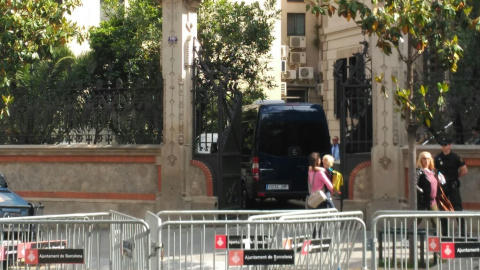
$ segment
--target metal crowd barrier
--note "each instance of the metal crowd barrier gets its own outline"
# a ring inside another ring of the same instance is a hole
[[[110,211],[111,222],[110,225],[110,234],[111,248],[110,246],[111,269],[140,269],[138,270],[145,269],[147,270],[151,269],[151,256],[153,256],[151,235],[149,226],[145,221],[137,218],[113,211]]]
[[[158,256],[154,269],[224,269],[231,268],[242,269],[261,265],[267,269],[349,269],[349,260],[355,246],[360,241],[363,245],[362,255],[365,259],[366,231],[361,212],[345,212],[339,213],[333,210],[297,210],[293,211],[276,212],[268,211],[232,211],[242,216],[248,216],[248,220],[235,218],[229,219],[219,219],[212,216],[202,215],[201,211],[196,211],[195,215],[204,217],[196,220],[177,219],[164,221],[159,216],[167,217],[167,213],[147,213],[146,219],[153,231],[155,226],[159,226],[155,236],[151,236],[155,239]],[[362,232],[363,239],[357,238],[358,232]],[[361,267],[366,270],[366,258]],[[221,215],[232,214],[228,211],[224,211]]]
[[[372,230],[373,244],[371,269],[467,269],[478,269],[480,260],[480,212],[473,212],[463,211],[455,212],[433,211],[390,211],[377,211],[372,217]]]
[[[263,215],[267,215],[267,214],[276,216],[280,215],[284,215],[287,213],[298,213],[299,210],[190,210],[174,211],[168,210],[158,212],[155,216],[159,218],[163,221],[186,220],[244,220],[249,218],[252,216]],[[311,210],[314,212],[319,210]],[[333,212],[338,210],[334,209]]]
[[[298,264],[309,265],[320,265],[322,269],[349,269],[351,256],[355,250],[357,242],[360,244],[362,262],[361,263],[362,269],[367,269],[367,245],[367,234],[363,218],[363,213],[360,211],[353,211],[349,212],[329,213],[321,213],[304,215],[286,216],[279,219],[279,221],[286,220],[290,220],[294,219],[299,221],[307,219],[329,219],[332,221],[325,224],[326,229],[318,237],[322,243],[327,239],[331,239],[330,243],[329,252],[320,252],[320,256],[314,256],[304,257],[303,259],[308,261]],[[296,234],[296,228],[292,228],[291,233]]]
[[[0,266],[4,269],[201,269],[359,269],[367,269],[367,234],[363,215],[361,211],[338,212],[334,209],[305,210],[241,211],[231,210],[209,211],[163,211],[156,214],[147,212],[144,220],[125,215],[114,211],[98,213],[40,216],[0,219]],[[371,259],[371,269],[478,269],[480,262],[480,212],[398,211],[376,211],[372,217],[371,238],[372,242]]]
[[[328,213],[338,213],[338,210],[334,208],[330,208],[326,209],[316,209],[304,210],[300,210],[285,212],[274,212],[272,213],[264,211],[254,215],[250,215],[248,218],[249,221],[256,220],[275,220],[284,218],[288,216],[309,215],[313,215],[318,214],[322,215]]]
[[[115,212],[109,212],[61,215],[51,215],[14,218],[0,218],[0,235],[2,243],[0,250],[0,266],[4,269],[117,269],[150,269],[150,233],[148,225],[145,221]]]

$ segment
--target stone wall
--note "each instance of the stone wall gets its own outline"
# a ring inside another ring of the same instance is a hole
[[[144,217],[145,210],[156,212],[160,209],[157,199],[161,191],[159,157],[161,153],[160,146],[152,145],[144,146],[0,146],[0,170],[5,176],[9,184],[9,188],[29,201],[36,204],[41,202],[45,205],[44,214],[60,214],[90,212],[97,212],[113,210],[139,217]]]
[[[160,146],[154,145],[142,146],[0,146],[0,170],[5,176],[9,184],[9,188],[32,203],[42,202],[45,206],[44,214],[60,214],[103,211],[114,210],[138,217],[143,218],[146,211],[156,212],[169,209],[161,204],[159,198],[162,192]],[[211,177],[208,177],[208,170],[192,161],[185,194],[180,194],[184,209],[213,209],[216,205],[216,199],[212,196]],[[480,188],[480,150],[477,146],[463,145],[454,145],[451,149],[465,159],[469,172],[467,176],[461,178],[461,191],[465,210],[480,210],[480,197],[476,194]],[[367,207],[372,202],[374,186],[372,179],[373,170],[370,161],[358,165],[349,178],[349,200],[344,201],[343,211],[360,210],[367,214]],[[406,160],[408,152],[406,148],[401,148],[404,172],[399,175],[392,175],[389,181],[398,183],[401,188],[394,197],[400,198],[397,206],[406,201],[408,194],[407,164]],[[441,151],[437,144],[427,146],[418,146],[417,153],[428,151],[435,155]],[[384,204],[382,209],[386,209],[388,204]]]

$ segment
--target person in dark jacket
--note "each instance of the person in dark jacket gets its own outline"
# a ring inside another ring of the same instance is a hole
[[[417,160],[417,200],[418,210],[431,210],[438,211],[437,202],[437,194],[438,186],[439,182],[436,175],[433,158],[429,152],[421,152]]]
[[[417,192],[417,210],[427,210],[438,211],[437,198],[437,193],[439,182],[436,173],[434,165],[434,161],[431,154],[425,151],[420,153],[418,157],[416,165],[417,167],[416,175],[417,185],[416,184]],[[434,219],[430,219],[434,228],[436,223]],[[417,224],[421,223],[422,219],[418,219]]]
[[[442,152],[437,155],[434,160],[436,169],[445,176],[446,183],[442,185],[443,190],[450,201],[455,211],[463,211],[460,189],[460,182],[459,178],[466,175],[468,172],[467,166],[461,157],[451,151],[451,139],[446,136],[438,138],[438,141],[441,146]],[[442,234],[447,236],[448,230],[446,219],[442,219]],[[461,234],[464,235],[465,228],[463,219],[461,219]]]

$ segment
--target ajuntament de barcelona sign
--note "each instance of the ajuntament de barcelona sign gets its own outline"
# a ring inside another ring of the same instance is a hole
[[[27,249],[25,252],[25,263],[28,264],[84,264],[84,249]]]

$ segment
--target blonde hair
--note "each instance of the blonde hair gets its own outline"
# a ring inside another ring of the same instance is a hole
[[[420,153],[416,163],[417,168],[423,168],[422,161],[423,158],[427,156],[429,156],[428,157],[430,161],[429,166],[428,164],[428,169],[433,170],[435,169],[434,161],[431,154],[429,152],[425,151]]]
[[[329,154],[325,155],[324,155],[322,159],[324,166],[327,164],[329,167],[333,167],[334,161],[334,157],[331,155],[327,155]]]

